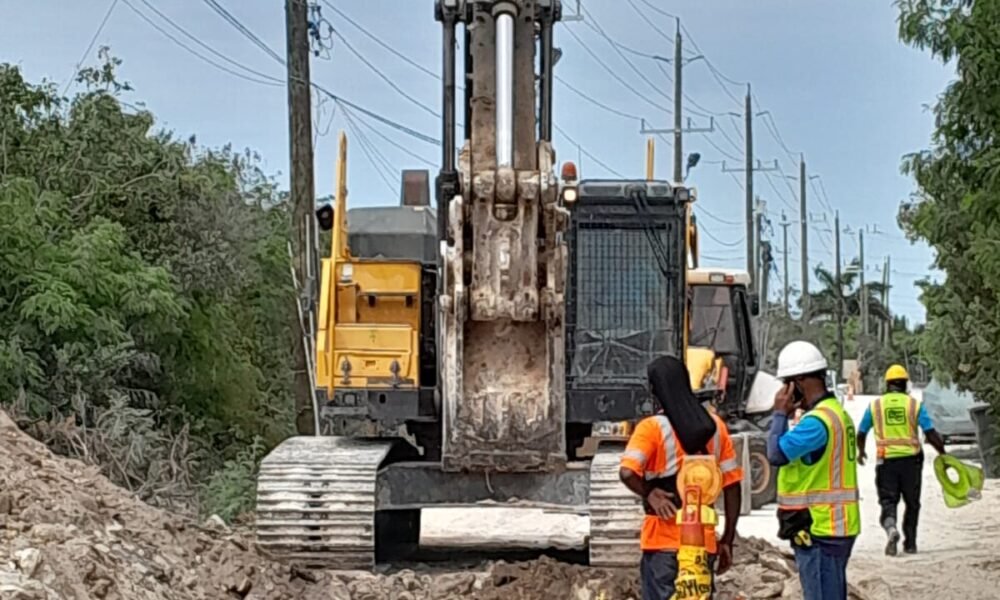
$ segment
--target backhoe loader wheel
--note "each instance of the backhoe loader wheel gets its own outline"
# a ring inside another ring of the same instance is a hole
[[[751,504],[753,509],[759,509],[776,501],[777,495],[777,469],[769,463],[767,456],[767,447],[766,436],[752,436],[749,441],[750,456],[749,456],[751,484]]]

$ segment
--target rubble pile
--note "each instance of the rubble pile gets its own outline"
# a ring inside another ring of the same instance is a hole
[[[248,536],[229,529],[217,518],[202,524],[148,506],[112,484],[95,469],[76,461],[54,456],[45,446],[23,433],[0,410],[0,598],[14,600],[158,600],[245,599],[414,600],[476,598],[487,600],[540,600],[560,597],[575,600],[623,600],[640,598],[637,571],[593,569],[546,559],[514,564],[498,562],[463,571],[421,568],[381,574],[307,572],[272,562],[256,553]],[[779,550],[761,540],[749,539],[738,541],[735,568],[720,578],[718,599],[801,598],[793,565]]]

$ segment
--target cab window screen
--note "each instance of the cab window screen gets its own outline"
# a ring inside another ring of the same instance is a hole
[[[676,353],[676,339],[681,320],[677,312],[679,276],[683,261],[671,255],[667,274],[657,257],[649,236],[655,235],[668,251],[677,247],[677,228],[665,225],[581,223],[577,234],[576,253],[576,323],[570,375],[579,383],[643,382],[646,376],[646,366],[657,356]]]

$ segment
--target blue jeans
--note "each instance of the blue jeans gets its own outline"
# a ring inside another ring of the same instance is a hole
[[[642,593],[642,600],[668,600],[675,594],[675,582],[678,575],[679,567],[676,553],[668,551],[647,551],[643,553],[640,565],[640,570]],[[709,555],[708,562],[709,567],[713,572],[713,592],[715,587],[714,576],[715,555]]]
[[[803,600],[847,600],[847,578],[846,571],[853,544],[847,547],[831,547],[815,542],[809,547],[793,546],[796,562],[803,591]]]

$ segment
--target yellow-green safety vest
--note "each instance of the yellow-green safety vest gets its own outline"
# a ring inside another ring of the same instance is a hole
[[[856,463],[857,455],[857,446],[854,423],[836,398],[829,398],[822,401],[803,416],[818,418],[827,428],[828,440],[820,460],[808,466],[799,458],[779,468],[777,486],[779,508],[787,510],[809,510],[812,518],[810,534],[817,537],[857,537],[860,533],[860,518]]]
[[[914,456],[922,450],[918,430],[918,417],[919,405],[917,401],[905,393],[890,392],[873,401],[870,407],[877,448],[878,457],[888,459]]]

